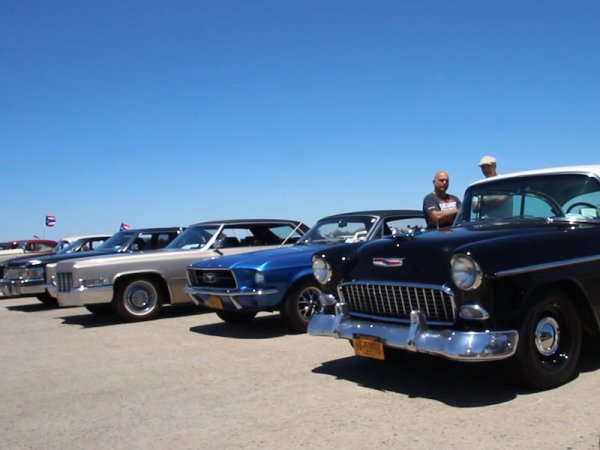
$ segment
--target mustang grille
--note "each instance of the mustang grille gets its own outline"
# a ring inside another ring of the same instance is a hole
[[[57,283],[57,287],[59,292],[68,292],[72,289],[73,285],[73,280],[72,273],[57,273],[56,275]]]
[[[450,291],[438,286],[412,286],[393,284],[386,284],[353,282],[340,284],[339,290],[341,299],[349,305],[350,313],[397,320],[410,320],[410,313],[414,310],[419,310],[424,313],[428,321],[433,324],[449,324],[454,322],[455,316],[455,309],[452,295]]]
[[[195,287],[225,289],[233,289],[237,287],[237,283],[233,274],[230,270],[222,269],[188,269],[188,277],[191,285]]]

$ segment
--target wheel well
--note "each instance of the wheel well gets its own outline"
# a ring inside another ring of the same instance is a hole
[[[589,335],[598,335],[600,332],[598,321],[590,304],[580,286],[573,282],[572,281],[564,280],[536,287],[535,289],[528,294],[525,303],[526,303],[542,291],[558,289],[567,294],[573,301],[580,318],[584,332]]]
[[[309,281],[309,282],[314,280],[315,283],[318,287],[318,284],[312,275],[305,275],[295,280],[289,287],[286,292],[285,297],[291,292],[295,289],[301,284],[307,281]]]
[[[115,282],[115,293],[119,288],[122,283],[135,279],[143,279],[152,281],[156,283],[160,291],[158,295],[161,295],[163,299],[163,304],[171,304],[171,299],[170,292],[168,288],[167,284],[163,278],[159,274],[153,273],[138,273],[134,274],[125,274],[118,277]]]

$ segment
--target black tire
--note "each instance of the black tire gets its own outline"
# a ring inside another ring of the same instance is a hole
[[[161,286],[155,281],[149,278],[142,277],[140,278],[130,278],[118,282],[115,294],[112,303],[114,312],[122,319],[129,322],[133,322],[149,320],[153,319],[159,313],[163,303],[163,294]]]
[[[53,306],[58,306],[58,302],[56,298],[51,296],[48,292],[44,292],[43,294],[38,294],[36,297],[39,301],[45,304],[45,305],[55,307]]]
[[[84,305],[85,308],[90,312],[96,315],[104,316],[109,315],[112,313],[111,303],[103,303],[101,304],[92,304]]]
[[[518,373],[522,382],[536,389],[546,389],[563,384],[573,376],[579,360],[582,340],[582,328],[578,313],[572,301],[566,293],[560,290],[546,290],[538,296],[538,300],[523,312],[524,316],[519,329],[519,342],[514,360],[517,364]]]
[[[255,312],[241,312],[225,310],[216,311],[217,316],[227,323],[232,323],[236,324],[243,323],[247,323],[253,320],[253,318],[258,314]]]
[[[306,332],[309,321],[314,314],[319,304],[319,299],[320,291],[318,283],[316,281],[306,280],[293,287],[286,296],[280,310],[282,320],[287,328],[291,331],[301,333]]]

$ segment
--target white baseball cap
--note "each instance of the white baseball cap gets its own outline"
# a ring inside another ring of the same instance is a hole
[[[496,162],[496,158],[492,156],[485,156],[483,157],[482,157],[479,163],[479,166],[491,164],[495,164]]]

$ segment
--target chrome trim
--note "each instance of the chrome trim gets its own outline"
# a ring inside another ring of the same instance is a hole
[[[488,320],[490,316],[486,309],[477,304],[463,304],[459,310],[459,315],[462,319],[467,320],[481,321]],[[467,316],[469,315],[463,313],[463,311],[470,311],[468,310],[476,312],[479,314],[479,317],[471,316]]]
[[[30,295],[43,294],[45,291],[45,281],[42,279],[30,279],[12,280],[2,279],[0,282],[0,289],[3,294],[7,296],[12,295]]]
[[[106,285],[102,286],[86,287],[82,286],[74,288],[67,292],[59,291],[57,297],[58,302],[60,307],[67,306],[82,306],[88,304],[110,303],[112,301],[113,293],[113,285]]]
[[[373,265],[378,267],[391,268],[402,267],[404,262],[405,258],[391,258],[377,257],[373,257],[372,260]]]
[[[566,266],[579,264],[600,261],[600,255],[591,256],[571,259],[562,261],[556,261],[547,263],[539,264],[501,271],[494,274],[499,277],[517,275],[530,272],[546,270],[558,268]]]
[[[410,312],[410,326],[385,323],[376,323],[356,319],[350,316],[347,307],[344,303],[337,303],[335,307],[336,314],[328,314],[318,313],[313,316],[308,325],[308,334],[315,336],[326,336],[346,339],[351,341],[356,333],[380,338],[386,347],[436,355],[459,361],[478,362],[506,359],[514,355],[518,344],[518,331],[514,330],[472,332],[464,331],[457,331],[450,329],[430,329],[423,313],[417,310]]]
[[[417,309],[422,309],[426,312],[428,316],[438,317],[438,320],[431,320],[430,323],[441,325],[449,325],[455,321],[457,314],[457,309],[454,297],[454,292],[449,287],[442,285],[412,283],[370,280],[354,280],[340,283],[337,288],[338,297],[339,301],[348,304],[349,310],[351,302],[346,299],[344,295],[343,288],[352,286],[355,290],[368,290],[373,287],[378,287],[379,293],[382,296],[382,301],[371,304],[371,311],[359,310],[352,310],[352,314],[358,317],[371,318],[376,320],[395,321],[406,323],[410,320],[409,315],[412,310]],[[427,303],[428,298],[425,299],[425,303],[421,305],[419,299],[405,298],[401,291],[398,297],[392,290],[391,294],[387,291],[387,287],[408,289],[419,291],[426,297],[425,291],[435,291],[440,293],[449,297],[451,312],[451,318],[444,307],[440,310],[434,302],[430,307]],[[390,309],[389,313],[380,310],[380,307]],[[397,311],[397,317],[391,314],[393,308]],[[444,317],[439,317],[442,309]],[[411,304],[416,302],[416,308]],[[385,292],[381,288],[386,287]],[[384,293],[385,295],[385,301],[383,301]],[[368,297],[364,302],[368,302]]]
[[[184,292],[190,295],[213,295],[225,297],[257,296],[270,295],[279,293],[279,289],[253,289],[248,291],[242,292],[239,291],[233,292],[229,290],[220,290],[214,289],[200,288],[188,285],[183,288]]]

